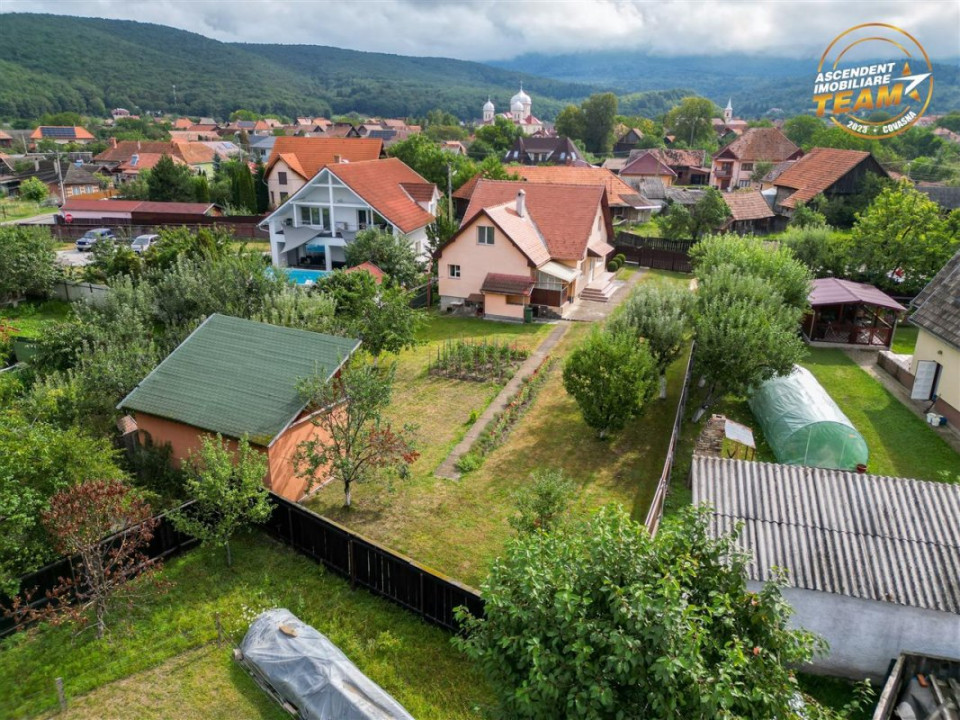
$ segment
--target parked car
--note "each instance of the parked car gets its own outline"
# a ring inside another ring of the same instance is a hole
[[[131,248],[135,253],[139,254],[144,252],[153,244],[157,241],[159,235],[155,234],[144,234],[136,237],[131,244]]]
[[[89,230],[82,236],[76,240],[76,250],[81,251],[90,250],[96,242],[102,239],[116,240],[116,236],[114,235],[113,231],[108,228],[97,228]]]

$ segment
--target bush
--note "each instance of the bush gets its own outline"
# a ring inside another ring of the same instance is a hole
[[[621,266],[625,264],[626,262],[626,258],[624,254],[623,253],[619,253],[615,255],[613,259],[617,261]]]
[[[568,507],[575,494],[576,486],[572,481],[564,477],[562,470],[540,470],[532,474],[530,483],[524,486],[513,495],[519,515],[509,519],[510,525],[519,532],[549,531],[556,526]]]
[[[610,260],[607,264],[607,271],[612,272],[616,272],[620,267],[619,263],[615,260]]]
[[[462,473],[468,473],[477,470],[482,464],[482,459],[473,453],[468,452],[459,458],[456,464],[456,469]]]

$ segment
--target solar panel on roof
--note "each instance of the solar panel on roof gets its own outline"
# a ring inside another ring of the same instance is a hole
[[[73,138],[75,134],[73,127],[41,127],[41,133],[42,137],[51,138]]]

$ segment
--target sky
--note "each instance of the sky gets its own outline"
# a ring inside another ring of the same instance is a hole
[[[592,50],[633,49],[660,55],[708,55],[744,52],[770,56],[817,57],[834,36],[854,25],[866,22],[888,22],[913,34],[934,58],[960,57],[960,0],[833,0],[825,2],[814,0],[658,0],[654,2],[617,0],[223,0],[0,0],[0,12],[39,12],[143,21],[172,26],[224,41],[327,45],[359,50],[477,60],[504,60],[526,53],[567,53]]]

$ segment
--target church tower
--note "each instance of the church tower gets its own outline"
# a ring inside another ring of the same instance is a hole
[[[493,122],[495,114],[495,107],[490,98],[488,96],[488,101],[484,104],[483,109],[483,123],[489,123]]]
[[[728,102],[723,112],[723,117],[725,122],[732,121],[733,117],[732,99],[728,99]]]

